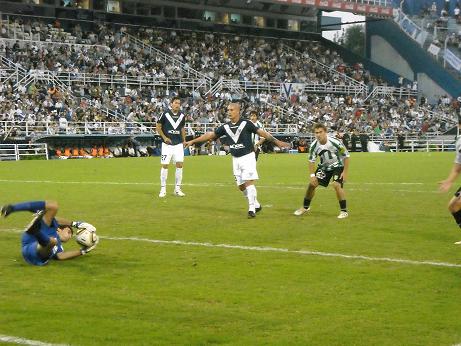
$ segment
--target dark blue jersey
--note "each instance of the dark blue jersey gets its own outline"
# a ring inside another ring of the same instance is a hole
[[[180,110],[176,115],[169,109],[163,113],[158,120],[157,123],[162,125],[162,129],[165,136],[171,140],[171,144],[175,145],[179,144],[183,142],[182,131],[185,125],[185,116]]]
[[[235,157],[240,157],[255,151],[254,150],[253,139],[252,135],[256,133],[258,129],[256,127],[251,121],[241,118],[238,122],[234,124],[231,121],[215,129],[215,135],[222,140],[223,144],[229,145],[231,155]]]

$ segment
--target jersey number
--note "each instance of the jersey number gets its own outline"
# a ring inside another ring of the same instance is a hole
[[[161,155],[161,160],[164,161],[166,160],[167,156],[168,155]]]

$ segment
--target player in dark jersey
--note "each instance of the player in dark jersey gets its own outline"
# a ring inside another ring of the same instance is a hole
[[[281,141],[276,139],[270,134],[262,129],[258,129],[251,121],[241,118],[240,113],[241,107],[239,103],[230,103],[228,107],[229,122],[217,128],[212,132],[207,133],[186,143],[186,147],[196,143],[204,142],[220,138],[225,144],[229,145],[230,152],[233,158],[233,173],[238,186],[248,200],[249,208],[248,217],[253,219],[262,208],[257,199],[257,191],[255,185],[255,180],[259,179],[256,167],[256,162],[252,135],[255,134],[265,138],[267,142],[272,142],[281,148],[289,148],[290,144]]]
[[[81,228],[85,228],[92,225],[78,221],[72,222],[56,217],[58,206],[57,202],[51,201],[32,201],[12,205],[10,204],[6,205],[1,208],[1,216],[6,217],[12,213],[20,211],[28,211],[37,213],[26,228],[21,240],[22,250],[23,257],[27,263],[40,266],[46,265],[50,259],[64,260],[73,258],[84,255],[94,249],[98,242],[90,247],[84,247],[78,250],[64,251],[62,244],[70,240],[73,234],[72,227]]]
[[[166,196],[166,185],[168,174],[168,166],[172,158],[176,165],[175,180],[175,195],[181,197],[185,196],[181,189],[183,171],[184,151],[183,143],[185,142],[186,133],[185,128],[185,116],[180,110],[181,102],[179,97],[173,97],[171,101],[170,109],[166,110],[160,117],[157,122],[156,127],[157,132],[162,138],[163,142],[161,152],[161,174],[160,172],[161,188],[159,195],[160,199]]]
[[[447,178],[439,183],[439,188],[441,192],[447,192],[450,188],[461,172],[461,136],[458,136],[456,143],[456,157],[452,168]],[[461,229],[461,186],[455,193],[449,203],[448,208],[450,212],[453,216],[457,224]],[[461,130],[461,118],[457,121],[459,122],[458,126]],[[454,244],[461,245],[461,241],[459,241]]]

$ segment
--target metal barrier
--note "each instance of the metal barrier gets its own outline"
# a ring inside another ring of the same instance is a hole
[[[48,155],[48,151],[47,144],[41,143],[34,143],[32,144],[0,144],[0,161],[11,160],[18,161],[27,157],[42,156],[47,160],[49,159]]]
[[[23,136],[31,136],[35,138],[47,136],[56,136],[95,135],[127,135],[131,136],[157,134],[156,130],[155,123],[119,122],[69,122],[67,125],[63,126],[56,122],[37,121],[33,123],[25,122],[1,121],[0,128],[4,133],[8,133],[14,129],[17,134]],[[222,124],[219,123],[186,123],[186,131],[190,136],[198,132],[203,133],[211,131]],[[265,127],[266,130],[275,135],[296,134],[298,131],[296,124],[280,124],[275,126]]]

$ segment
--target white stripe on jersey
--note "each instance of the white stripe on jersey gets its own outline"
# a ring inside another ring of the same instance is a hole
[[[167,119],[175,130],[179,125],[183,119],[184,118],[184,114],[182,113],[180,113],[178,118],[175,122],[173,119],[169,113],[170,112],[165,112],[164,114]]]

